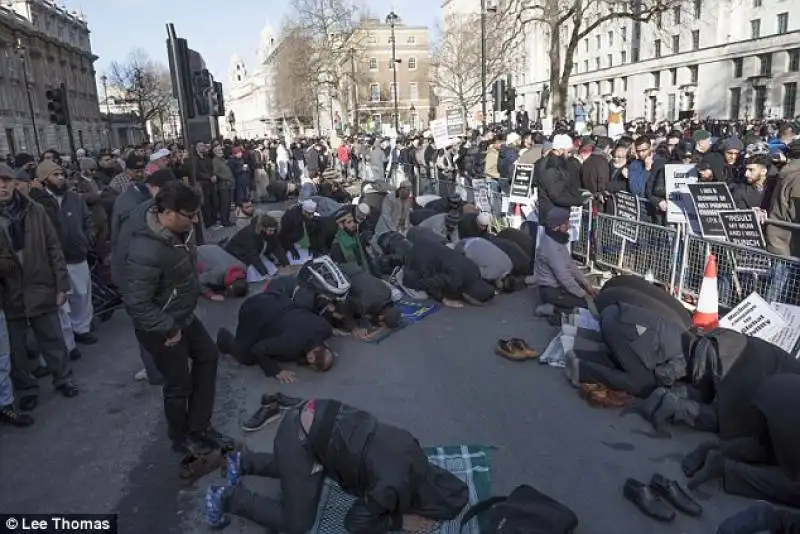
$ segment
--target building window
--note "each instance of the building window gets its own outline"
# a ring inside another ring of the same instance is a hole
[[[598,57],[599,58],[595,58],[595,70],[599,70],[601,68],[600,63],[600,58]]]
[[[622,51],[620,55],[621,60],[621,64],[625,64],[627,61],[627,55],[626,51]]]
[[[584,96],[586,98],[588,98],[590,94],[589,84],[587,83],[585,84],[583,84]]]
[[[371,83],[370,86],[370,101],[375,102],[379,102],[380,100],[380,85],[376,83]]]
[[[578,73],[578,63],[576,62],[574,62],[572,66],[572,72],[574,73]]]
[[[613,31],[609,31],[608,34],[608,42],[609,46],[613,46],[614,40],[614,35]]]
[[[766,108],[767,90],[766,86],[755,86],[754,89],[754,114],[754,118],[759,119],[763,119],[764,117]]]
[[[675,54],[679,53],[680,49],[680,35],[673,35],[672,38],[672,53]]]
[[[690,83],[695,84],[699,83],[698,82],[698,66],[694,65],[695,66],[689,66],[690,78]]]
[[[656,27],[661,30],[663,23],[663,12],[659,11],[656,15]]]
[[[392,82],[393,83],[389,83],[389,96],[391,101],[395,101],[395,98],[399,99],[399,94],[397,90],[397,86],[396,84]]]
[[[788,51],[788,72],[796,72],[800,71],[800,48],[796,48]]]
[[[417,61],[416,57],[409,57],[408,60],[408,69],[411,70],[416,70],[417,66]]]
[[[369,58],[369,70],[372,71],[377,71],[378,69],[378,62],[377,58]]]
[[[627,40],[627,28],[626,26],[622,26],[621,29],[621,40],[624,42],[628,41]]]
[[[596,38],[597,45],[598,51],[602,46],[602,40],[601,35],[597,35]]]
[[[632,47],[631,53],[632,51],[631,60],[634,64],[640,60],[640,49],[637,47],[633,48]]]
[[[610,79],[608,82],[609,90],[609,92],[613,94],[615,90],[615,83],[614,79]]]
[[[416,44],[416,40],[415,36],[408,36],[407,39],[407,44],[413,45]]]
[[[410,82],[412,83],[409,83],[409,99],[413,101],[415,101],[419,100],[419,88],[418,83],[414,82]]]
[[[762,7],[762,0],[753,0],[753,6],[754,8],[758,8]]]
[[[784,83],[783,115],[783,117],[788,119],[795,117],[797,94],[797,82]]]
[[[613,56],[612,54],[608,54],[607,56],[608,66],[609,68],[613,66]]]
[[[584,48],[586,53],[588,53],[589,49],[589,40],[590,39],[586,38],[584,40]]]
[[[588,60],[584,60],[584,72],[588,72],[589,70],[589,62]]]
[[[692,33],[692,49],[697,51],[700,47],[700,34],[699,30],[693,30]]]
[[[382,120],[382,118],[380,114],[373,114],[372,117],[373,124],[378,128],[380,127]]]
[[[736,58],[732,60],[733,64],[733,78],[741,78],[743,75],[743,58]]]
[[[628,78],[626,77],[622,77],[624,78],[621,78],[623,92],[627,92],[628,86]]]
[[[768,54],[763,54],[758,56],[759,62],[759,76],[771,76],[772,66],[772,53]]]
[[[755,19],[750,21],[751,33],[751,39],[756,39],[760,37],[760,19]]]
[[[672,87],[677,85],[677,68],[671,68],[669,72],[670,72],[670,77]]]
[[[656,58],[660,58],[661,56],[661,40],[657,38],[654,42],[654,57]]]
[[[658,89],[660,88],[660,72],[654,72],[652,73],[651,74],[652,78],[653,88]]]
[[[729,103],[729,118],[732,120],[738,120],[740,111],[741,101],[741,87],[729,88],[730,105]]]
[[[667,116],[667,120],[674,120],[676,117],[676,94],[672,93],[668,95]]]
[[[673,13],[674,25],[677,25],[676,26],[681,24],[681,7],[679,6],[673,8]]]
[[[702,0],[694,0],[693,10],[694,12],[694,17],[697,19],[701,18],[702,10]]]
[[[788,32],[788,13],[781,13],[777,15],[777,34],[784,34]]]
[[[695,105],[695,94],[693,93],[686,93],[685,99],[686,103],[687,110],[692,111],[694,111]]]

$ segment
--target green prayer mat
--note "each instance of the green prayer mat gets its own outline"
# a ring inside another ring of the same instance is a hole
[[[460,445],[453,446],[424,448],[430,462],[451,472],[468,485],[470,506],[491,496],[491,455],[492,447]],[[347,534],[344,525],[344,518],[356,498],[343,492],[339,485],[327,478],[322,490],[316,520],[309,534]],[[475,519],[471,521],[460,531],[460,519],[468,505],[456,519],[440,523],[429,534],[479,534],[480,530]]]

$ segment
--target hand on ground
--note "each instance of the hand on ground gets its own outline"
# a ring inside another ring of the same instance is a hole
[[[283,370],[275,376],[278,381],[285,384],[297,382],[297,377],[295,373],[287,370]]]
[[[442,301],[443,305],[444,305],[451,308],[462,308],[465,306],[462,302],[445,298]]]
[[[402,527],[404,532],[419,533],[424,533],[429,531],[435,527],[437,523],[435,520],[425,518],[415,515],[403,515]]]

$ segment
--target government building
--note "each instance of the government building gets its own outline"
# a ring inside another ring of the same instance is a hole
[[[47,0],[3,0],[0,10],[0,131],[0,156],[22,152],[37,155],[37,138],[40,151],[52,148],[65,153],[70,152],[66,127],[51,124],[47,107],[46,90],[62,82],[66,82],[76,148],[98,149],[107,145],[107,132],[99,111],[94,62],[98,58],[92,52],[88,25],[83,15],[68,11]]]

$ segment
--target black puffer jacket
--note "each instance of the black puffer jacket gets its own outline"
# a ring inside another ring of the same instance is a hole
[[[263,232],[268,228],[273,227],[277,229],[278,225],[276,220],[266,215],[256,215],[249,224],[234,235],[225,246],[227,252],[248,266],[252,266],[262,275],[270,274],[262,259],[262,255],[279,267],[289,265],[288,259],[277,235],[268,236]]]
[[[335,219],[324,217],[316,217],[308,218],[303,215],[301,205],[296,205],[286,211],[281,219],[281,224],[279,232],[279,243],[286,252],[294,251],[298,242],[303,238],[304,232],[308,234],[309,242],[309,251],[313,254],[323,254],[327,252],[337,229]]]
[[[161,226],[154,208],[144,212],[136,212],[138,219],[128,221],[134,225],[124,271],[126,280],[122,294],[128,313],[133,320],[136,329],[147,332],[156,332],[170,337],[193,321],[195,309],[201,290],[196,267],[197,262],[196,245],[192,234],[184,241]]]
[[[546,221],[550,210],[555,206],[567,209],[573,206],[580,206],[584,202],[580,190],[580,178],[571,173],[564,158],[556,156],[551,156],[542,160],[541,174],[538,181],[539,215],[539,221]]]

